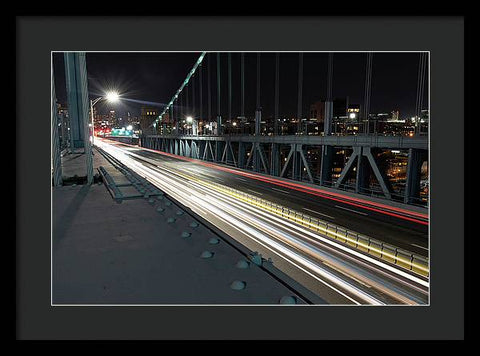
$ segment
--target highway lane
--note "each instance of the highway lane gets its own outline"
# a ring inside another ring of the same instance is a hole
[[[355,304],[424,304],[428,299],[428,284],[425,280],[402,272],[386,264],[354,252],[311,231],[290,222],[254,208],[231,197],[207,190],[194,179],[189,179],[190,170],[195,169],[184,162],[161,160],[145,157],[140,150],[115,144],[99,144],[104,149],[160,187],[177,200],[197,213],[218,226],[224,225],[227,233],[247,245],[253,241],[263,246],[272,256],[277,266],[285,261],[294,266],[301,271],[302,276],[297,276],[300,283],[311,285],[312,280],[338,296],[335,300],[341,300],[343,305],[347,301]]]
[[[422,256],[428,256],[428,225],[418,223],[364,208],[358,205],[352,205],[336,199],[327,198],[294,189],[288,186],[278,186],[262,180],[254,179],[249,176],[236,174],[230,171],[243,172],[229,167],[229,171],[214,169],[213,165],[207,166],[195,162],[187,161],[149,150],[137,149],[127,145],[122,146],[130,148],[143,157],[154,159],[174,169],[192,174],[200,178],[205,179],[231,187],[287,207],[337,225],[346,227],[357,232],[377,239]]]

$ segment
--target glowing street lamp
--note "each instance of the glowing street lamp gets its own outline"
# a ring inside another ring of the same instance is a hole
[[[119,94],[116,92],[108,92],[105,97],[107,101],[114,103],[119,101]]]
[[[189,116],[186,118],[187,123],[192,123],[193,121],[193,117]]]
[[[93,106],[101,100],[104,99],[108,101],[108,102],[115,103],[119,101],[119,95],[118,93],[114,91],[110,91],[105,94],[105,96],[99,97],[93,100],[90,100],[91,121],[92,132],[91,139],[92,144],[93,146],[94,128],[94,127]]]

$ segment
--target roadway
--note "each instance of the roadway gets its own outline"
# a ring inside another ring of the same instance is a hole
[[[199,178],[225,185],[290,208],[328,222],[345,227],[362,234],[369,236],[422,256],[428,256],[428,221],[413,216],[406,220],[405,216],[394,211],[394,214],[386,214],[384,210],[362,204],[339,192],[335,197],[327,193],[319,193],[315,191],[307,191],[302,187],[297,187],[276,179],[274,185],[270,179],[254,173],[204,162],[187,161],[176,157],[151,150],[142,149],[134,152],[143,157],[156,160],[173,169],[194,175]]]
[[[366,204],[362,201],[346,196],[321,194],[317,191],[306,190],[302,185],[291,185],[278,181],[271,182],[262,175],[198,161],[187,160],[167,154],[110,141],[96,140],[97,145],[145,177],[198,214],[248,246],[253,241],[276,258],[275,263],[295,265],[295,274],[309,286],[314,282],[335,295],[332,302],[360,304],[425,304],[428,300],[428,280],[355,252],[308,230],[217,192],[208,191],[201,181],[219,183],[274,202],[364,234],[408,250],[417,254],[426,255],[428,244],[428,226],[419,214],[398,209]]]

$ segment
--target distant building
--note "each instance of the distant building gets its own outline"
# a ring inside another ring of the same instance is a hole
[[[144,133],[150,133],[154,132],[153,123],[156,118],[158,118],[159,114],[159,113],[157,108],[143,106],[141,107],[140,122],[140,130]]]
[[[118,124],[115,111],[114,110],[110,110],[107,116],[108,125],[114,128],[118,126]]]
[[[359,118],[360,112],[360,105],[356,104],[350,104],[347,109],[347,120],[357,122]]]
[[[314,103],[310,107],[310,120],[314,120],[318,123],[323,123],[325,120],[325,98]],[[345,118],[347,113],[348,98],[335,98],[333,101],[333,111],[332,115],[334,119]]]
[[[392,111],[391,114],[391,119],[394,121],[398,121],[399,119],[399,112],[397,109],[396,111]]]

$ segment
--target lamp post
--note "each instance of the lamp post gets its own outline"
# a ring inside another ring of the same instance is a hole
[[[94,120],[93,109],[94,105],[100,101],[100,100],[104,99],[112,103],[118,102],[119,98],[119,94],[116,92],[107,92],[105,96],[99,97],[93,100],[90,100],[91,123],[92,133],[91,135],[92,139],[92,146],[94,142]]]

